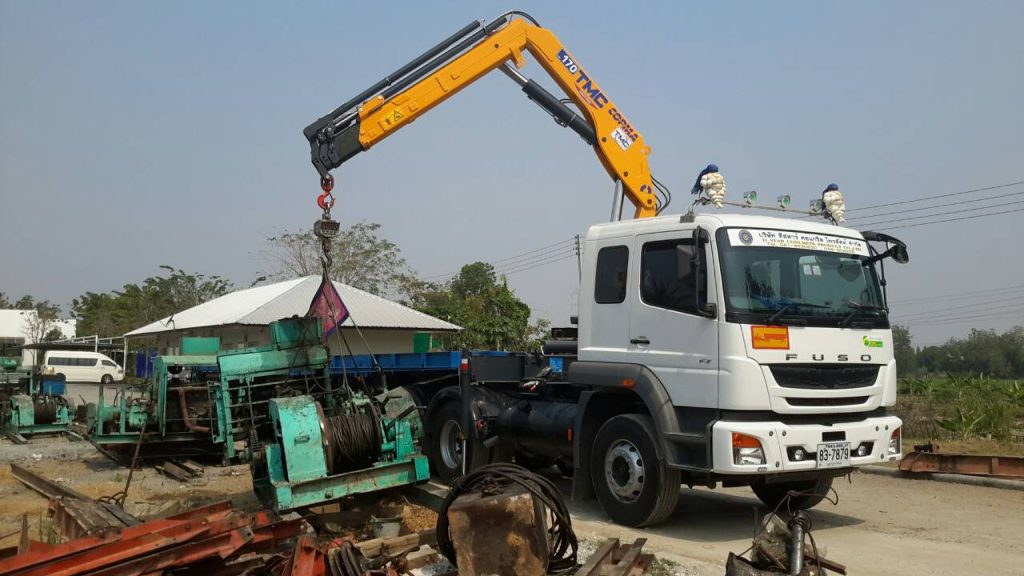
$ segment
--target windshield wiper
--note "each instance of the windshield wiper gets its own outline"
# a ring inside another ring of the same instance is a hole
[[[788,302],[768,317],[766,324],[773,324],[786,312],[793,307],[801,307],[825,309],[830,309],[831,306],[817,304],[794,302]]]
[[[882,311],[886,312],[888,311],[886,307],[867,304],[862,304],[848,299],[843,302],[853,309],[840,321],[839,326],[844,328],[849,325],[855,315],[860,311]]]

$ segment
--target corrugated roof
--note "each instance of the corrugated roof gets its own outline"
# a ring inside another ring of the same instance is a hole
[[[306,314],[321,280],[321,276],[308,276],[292,280],[236,291],[128,332],[125,336],[139,336],[179,330],[234,324],[265,325],[282,318]],[[361,328],[399,328],[439,332],[461,330],[458,326],[339,282],[333,282],[351,315]],[[351,317],[342,326],[353,326]]]

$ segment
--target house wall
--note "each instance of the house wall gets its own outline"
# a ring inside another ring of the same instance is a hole
[[[160,334],[157,339],[157,346],[162,354],[174,355],[180,352],[181,336],[220,337],[222,350],[228,350],[267,345],[271,344],[269,328],[265,326],[223,326],[170,332]],[[386,330],[362,329],[362,339],[353,328],[343,328],[342,332],[353,354],[366,354],[372,352],[377,354],[413,352],[413,336],[421,330],[402,330],[398,329]],[[329,337],[328,345],[332,355],[347,355],[347,351],[337,335],[333,334]]]
[[[0,343],[4,344],[5,354],[10,351],[10,356],[15,356],[19,353],[13,350],[14,346],[34,343],[30,336],[29,323],[37,315],[34,310],[23,310],[5,309],[0,311]],[[58,320],[53,323],[52,327],[60,330],[64,338],[75,338],[76,320]],[[27,367],[32,365],[34,360],[33,350],[24,350],[20,352],[22,359],[22,364]],[[40,353],[40,362],[43,355]]]

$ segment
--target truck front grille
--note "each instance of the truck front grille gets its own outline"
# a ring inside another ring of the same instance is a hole
[[[877,381],[880,365],[828,365],[802,364],[788,365],[771,365],[770,369],[777,383],[782,387],[806,389],[823,389],[827,390],[856,388],[871,386]]]
[[[867,402],[869,398],[868,396],[860,396],[856,397],[828,398],[813,398],[791,397],[785,399],[791,406],[800,407],[820,407],[843,406],[851,406],[863,404]]]

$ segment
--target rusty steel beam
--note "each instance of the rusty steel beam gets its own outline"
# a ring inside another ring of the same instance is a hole
[[[232,510],[229,502],[222,502],[170,517],[95,535],[88,535],[68,543],[29,550],[26,554],[0,560],[0,575],[75,576],[81,574],[96,574],[108,576],[160,574],[164,572],[200,566],[219,571],[229,572],[227,561],[240,559],[307,531],[307,524],[297,513],[281,516],[266,511],[250,515]]]
[[[212,526],[230,516],[230,511],[222,511],[202,519],[164,519],[127,528],[118,533],[101,536],[81,538],[54,548],[45,552],[25,554],[0,563],[0,574],[34,574],[49,576],[83,574],[100,567],[111,565],[133,556],[150,553],[185,542],[209,532]]]
[[[48,498],[67,497],[85,499],[87,500],[91,498],[70,488],[51,481],[35,473],[28,469],[10,462],[10,468],[13,476],[23,483],[24,485]]]
[[[902,472],[911,473],[947,473],[1017,479],[1024,479],[1024,457],[971,455],[965,454],[953,454],[934,452],[912,452],[903,458],[899,467]]]

